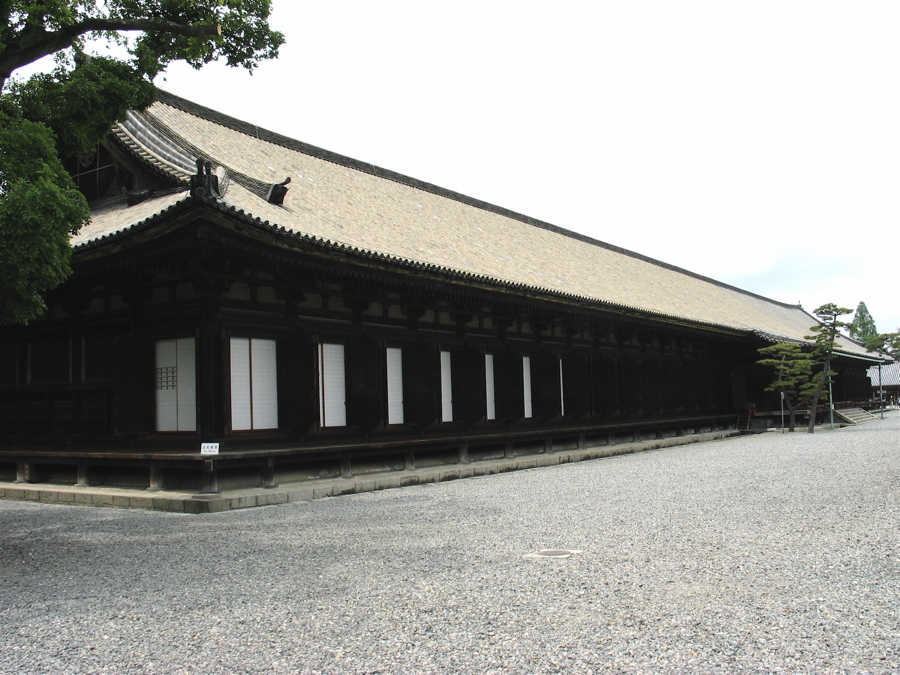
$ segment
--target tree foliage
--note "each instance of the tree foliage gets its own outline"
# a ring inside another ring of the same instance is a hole
[[[815,411],[819,400],[828,400],[828,394],[827,385],[832,382],[835,372],[831,367],[833,353],[836,348],[836,339],[841,329],[848,327],[848,323],[840,321],[838,317],[849,314],[852,310],[829,303],[816,309],[814,313],[821,322],[810,328],[814,335],[804,336],[809,340],[813,340],[813,356],[821,368],[817,374],[815,386],[810,401],[810,418],[808,432],[813,434],[815,423]]]
[[[229,65],[253,70],[261,60],[276,57],[284,36],[269,28],[270,0],[97,0],[89,3],[75,0],[0,0],[0,15],[7,20],[0,27],[0,323],[25,323],[45,310],[41,294],[61,283],[69,275],[70,239],[89,219],[88,207],[60,161],[93,150],[128,109],[143,110],[156,98],[152,79],[174,61],[185,61],[196,68],[223,57]],[[25,81],[9,77],[21,67],[50,54],[56,55],[56,69]],[[87,55],[86,48],[97,41],[123,48],[123,58]]]
[[[29,121],[0,108],[0,323],[27,322],[45,309],[41,294],[63,282],[70,272],[69,261],[71,252],[69,237],[88,221],[90,213],[87,203],[59,162],[51,133],[41,124]]]
[[[851,338],[864,343],[871,338],[877,336],[877,329],[875,321],[869,312],[864,302],[860,302],[857,308],[852,321],[849,325],[849,334]]]
[[[7,20],[0,30],[0,85],[16,69],[41,58],[72,47],[82,50],[86,38],[100,38],[126,44],[124,33],[139,33],[128,43],[129,59],[135,70],[152,79],[174,61],[184,61],[197,68],[220,58],[226,59],[228,65],[254,69],[261,60],[275,57],[284,37],[268,28],[271,0],[97,0],[90,2],[71,0],[0,0],[0,14]]]
[[[767,347],[759,348],[758,353],[765,358],[758,360],[758,364],[775,369],[775,377],[766,390],[781,393],[789,414],[789,431],[795,431],[795,413],[800,404],[810,398],[815,391],[816,383],[813,374],[815,361],[809,347],[797,343],[778,343]]]
[[[875,352],[888,355],[896,360],[900,360],[900,331],[897,332],[878,334],[865,340],[865,345],[868,351]]]

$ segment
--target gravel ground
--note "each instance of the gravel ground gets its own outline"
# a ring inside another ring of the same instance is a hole
[[[632,672],[675,673],[895,673],[900,671],[900,411],[858,427],[810,434],[766,434],[482,478],[203,516],[0,501],[0,673],[551,673]],[[535,559],[523,557],[544,548],[582,550],[571,557]]]

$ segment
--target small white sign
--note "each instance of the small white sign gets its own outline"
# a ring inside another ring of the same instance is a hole
[[[201,455],[215,455],[219,454],[220,443],[201,443]]]

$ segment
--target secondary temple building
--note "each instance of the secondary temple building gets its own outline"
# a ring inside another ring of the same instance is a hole
[[[782,304],[516,213],[298,142],[163,92],[146,112],[130,113],[96,152],[71,163],[70,171],[93,206],[92,222],[75,237],[72,277],[48,297],[48,315],[26,326],[0,328],[0,479],[200,490],[452,463],[732,427],[740,412],[776,404],[764,390],[772,375],[756,365],[758,347],[777,341],[803,341],[816,319],[799,307]],[[867,400],[871,394],[866,369],[875,361],[859,344],[841,338],[835,400]],[[199,454],[203,442],[220,444],[214,460]]]

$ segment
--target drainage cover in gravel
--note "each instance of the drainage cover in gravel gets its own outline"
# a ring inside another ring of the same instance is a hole
[[[582,553],[582,551],[578,550],[545,549],[544,549],[535,553],[525,554],[524,558],[532,559],[541,558],[567,558],[572,555]]]

